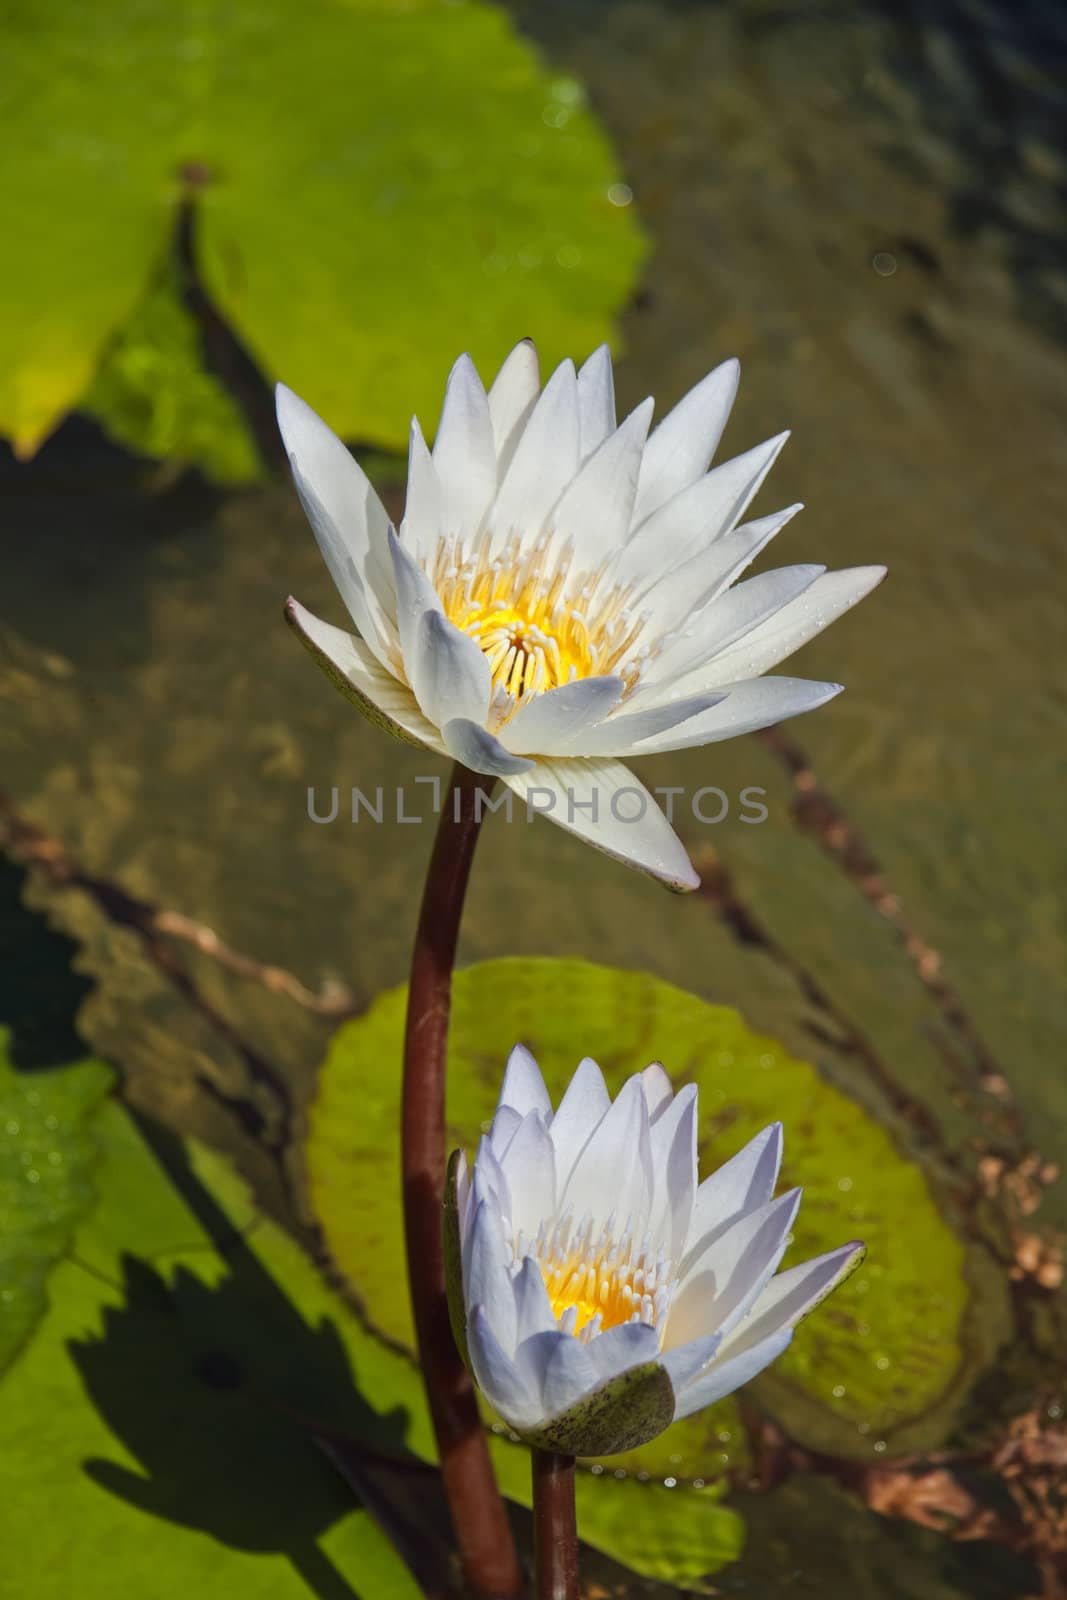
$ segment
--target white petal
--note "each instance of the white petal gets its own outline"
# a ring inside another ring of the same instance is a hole
[[[709,688],[766,672],[790,655],[866,596],[881,582],[887,570],[882,566],[867,566],[825,573],[765,620],[752,627],[727,650],[719,643],[709,671],[699,673],[700,686]],[[675,688],[689,690],[690,684],[680,681]],[[713,608],[722,604],[721,600],[713,603]]]
[[[532,1244],[544,1219],[556,1214],[556,1184],[554,1152],[543,1113],[532,1109],[524,1117],[501,1162],[511,1198],[510,1220],[515,1237],[521,1232]]]
[[[680,492],[633,531],[617,566],[619,581],[638,579],[645,573],[664,570],[665,565],[673,567],[725,536],[734,528],[761,485],[789,434],[784,433],[722,464]]]
[[[610,856],[651,875],[677,891],[692,890],[700,884],[682,844],[647,789],[623,764],[609,760],[545,760],[535,764],[520,777],[505,777],[511,788],[525,801],[531,813],[541,813]]]
[[[671,1104],[652,1125],[650,1131],[651,1153],[654,1176],[654,1196],[648,1228],[654,1248],[664,1247],[672,1263],[679,1264],[685,1246],[697,1182],[697,1089],[691,1084],[682,1088]]]
[[[497,488],[497,464],[493,430],[484,386],[469,355],[463,355],[455,363],[449,376],[441,418],[433,448],[433,460],[442,487],[445,524],[447,532],[474,536],[480,527]]]
[[[676,568],[666,552],[661,558],[657,569],[642,582],[637,582],[631,606],[647,617],[645,628],[648,637],[660,637],[682,622],[696,610],[708,604],[738,579],[768,544],[802,507],[799,503],[774,514],[745,525],[695,553]]]
[[[629,753],[638,756],[708,744],[739,736],[815,709],[842,692],[842,685],[811,680],[771,677],[752,680],[727,688],[723,701],[713,703],[712,708],[687,717],[684,721],[631,747]]]
[[[445,531],[443,490],[429,449],[422,434],[417,418],[412,418],[410,429],[405,514],[400,530],[400,541],[410,552],[418,565],[428,568],[435,558],[440,537]]]
[[[489,1136],[483,1135],[479,1142],[474,1171],[471,1178],[471,1194],[474,1200],[468,1209],[467,1226],[473,1221],[474,1207],[479,1199],[490,1199],[504,1221],[506,1234],[510,1226],[512,1208],[507,1180],[493,1145],[491,1132]],[[507,1137],[501,1140],[502,1150],[506,1149],[520,1121],[514,1113],[510,1113],[516,1119]],[[494,1129],[500,1114],[494,1121]]]
[[[670,1378],[676,1397],[696,1378],[718,1352],[722,1342],[722,1334],[717,1330],[693,1339],[675,1348],[663,1352],[660,1359]]]
[[[747,1348],[784,1329],[793,1328],[817,1306],[855,1267],[864,1254],[865,1246],[856,1241],[773,1276],[755,1302],[747,1318],[732,1331],[724,1345],[723,1355]]]
[[[578,467],[578,409],[576,376],[571,361],[565,361],[550,378],[534,407],[500,487],[491,515],[497,545],[515,529],[533,538],[539,532]]]
[[[439,612],[428,609],[420,619],[416,636],[413,687],[427,718],[439,727],[457,717],[483,723],[487,715],[492,691],[491,672],[487,658],[472,638],[458,629]]]
[[[664,638],[660,649],[642,675],[643,689],[668,683],[670,697],[738,681],[738,677],[722,677],[717,657],[725,659],[728,648],[763,623],[770,620],[826,572],[822,565],[801,564],[765,572],[742,582],[693,613],[673,634]],[[646,693],[641,697],[644,704],[659,703],[659,698]]]
[[[695,1252],[671,1303],[666,1342],[670,1348],[717,1328],[725,1334],[743,1318],[781,1260],[800,1200],[800,1190],[794,1190],[752,1213],[742,1217],[706,1248]]]
[[[532,340],[524,339],[515,346],[504,361],[489,391],[488,402],[496,452],[498,480],[502,479],[509,465],[523,428],[531,413],[540,389],[538,356]]]
[[[390,531],[389,544],[394,568],[397,600],[397,623],[400,647],[407,679],[414,689],[419,649],[419,622],[426,611],[433,610],[443,613],[440,599],[425,572],[407,548]]]
[[[650,438],[644,455],[633,521],[637,525],[659,507],[704,474],[722,435],[736,394],[740,369],[736,359],[722,364],[695,386],[661,422]]]
[[[682,1391],[677,1400],[675,1410],[676,1421],[710,1405],[741,1387],[781,1355],[791,1341],[791,1329],[767,1339],[749,1349],[726,1359],[714,1360],[704,1373]]]
[[[659,1359],[659,1338],[655,1328],[643,1323],[626,1323],[614,1327],[589,1340],[584,1347],[595,1369],[598,1385],[607,1382],[635,1366]]]
[[[594,452],[565,491],[553,515],[553,525],[560,538],[573,541],[576,563],[583,568],[593,569],[622,546],[628,534],[645,439],[653,412],[653,401],[646,398]]]
[[[611,1103],[600,1068],[591,1058],[583,1058],[569,1083],[551,1124],[550,1133],[555,1152],[558,1193],[562,1193],[575,1162],[604,1116],[608,1113]]]
[[[715,691],[649,706],[644,710],[607,717],[600,724],[576,730],[558,753],[568,757],[627,756],[634,753],[645,753],[652,748],[652,740],[658,736],[673,735],[676,730],[687,731],[690,720],[726,700],[725,691]]]
[[[580,425],[580,458],[584,462],[616,428],[615,399],[612,366],[609,346],[604,344],[597,348],[578,371],[577,379]]]
[[[500,1214],[489,1201],[476,1201],[463,1263],[465,1300],[468,1307],[482,1306],[498,1341],[507,1355],[513,1353],[516,1345],[517,1319],[514,1293],[508,1265],[508,1256]]]
[[[501,730],[501,742],[515,754],[552,754],[562,742],[581,741],[581,733],[601,722],[618,702],[624,689],[622,678],[606,676],[581,679],[537,695],[527,702]]]
[[[555,1331],[556,1323],[540,1266],[535,1257],[527,1256],[523,1261],[514,1283],[518,1322],[518,1339],[520,1344],[527,1338],[537,1333]]]
[[[658,1119],[669,1107],[673,1102],[674,1094],[672,1083],[661,1062],[656,1061],[649,1064],[641,1073],[642,1085],[649,1111],[650,1126],[655,1126]]]
[[[484,1307],[475,1306],[468,1322],[468,1340],[471,1360],[477,1382],[494,1408],[512,1428],[521,1429],[536,1425],[541,1415],[540,1401],[532,1385],[513,1359],[508,1356],[495,1335]]]
[[[444,749],[437,729],[424,717],[410,689],[380,663],[361,640],[321,620],[290,596],[286,606],[286,618],[322,667],[346,694],[355,699],[368,719],[384,727],[398,737],[424,745],[440,753]]]
[[[530,1111],[539,1111],[547,1123],[552,1117],[551,1101],[537,1062],[530,1050],[522,1044],[516,1044],[509,1054],[498,1103],[499,1107],[509,1106],[521,1117],[526,1117]]]
[[[499,1104],[493,1118],[488,1137],[494,1154],[498,1161],[502,1160],[508,1146],[521,1124],[522,1115],[509,1105]]]
[[[696,1192],[687,1243],[688,1252],[702,1250],[738,1218],[763,1206],[772,1198],[778,1179],[783,1147],[782,1124],[774,1123],[763,1130],[700,1184]]]
[[[542,1417],[546,1420],[568,1409],[598,1385],[596,1369],[582,1344],[573,1336],[558,1331],[532,1335],[517,1348],[516,1359],[530,1385],[539,1395]]]
[[[525,757],[512,756],[495,737],[482,726],[469,719],[453,718],[441,728],[441,736],[449,754],[475,772],[508,780],[513,776],[534,769],[534,764]]]
[[[648,1112],[641,1085],[640,1074],[628,1080],[576,1160],[560,1196],[560,1213],[570,1209],[577,1226],[587,1217],[591,1219],[594,1242],[601,1229],[613,1216],[616,1239],[630,1226],[639,1245],[647,1229],[653,1182]]]
[[[329,570],[362,636],[379,657],[388,635],[380,630],[383,618],[389,625],[396,619],[392,569],[387,546],[388,516],[371,484],[346,447],[307,404],[284,385],[276,385],[277,418],[298,491]]]

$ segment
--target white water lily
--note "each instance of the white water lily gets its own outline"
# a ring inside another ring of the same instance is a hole
[[[565,360],[541,390],[535,347],[525,340],[508,357],[487,394],[468,355],[452,368],[432,453],[412,421],[405,516],[397,532],[358,464],[314,412],[283,385],[278,388],[278,416],[296,488],[359,637],[335,628],[290,599],[288,618],[331,677],[372,719],[399,736],[504,781],[534,809],[614,856],[682,890],[699,884],[686,852],[657,803],[619,759],[710,743],[766,726],[824,703],[841,685],[763,675],[868,593],[885,573],[880,565],[830,572],[818,564],[794,565],[735,582],[800,506],[741,522],[787,436],[783,433],[708,472],[736,394],[739,364],[729,360],[699,382],[649,435],[654,401],[646,399],[617,427],[611,357],[603,346],[578,371]]]
[[[774,1198],[782,1149],[781,1126],[773,1124],[700,1184],[697,1172],[697,1089],[691,1084],[675,1093],[663,1067],[655,1063],[627,1081],[612,1104],[597,1063],[583,1059],[555,1112],[533,1055],[518,1045],[510,1056],[495,1117],[469,1172],[465,1155],[452,1158],[446,1242],[451,1259],[450,1300],[454,1329],[487,1400],[516,1433],[533,1443],[568,1454],[601,1455],[633,1447],[747,1382],[786,1350],[796,1325],[859,1263],[865,1247],[856,1241],[778,1274],[801,1196],[798,1189]]]

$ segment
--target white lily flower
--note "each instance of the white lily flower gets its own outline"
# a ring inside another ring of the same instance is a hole
[[[377,495],[350,454],[308,406],[282,385],[277,389],[278,419],[300,498],[359,637],[329,625],[290,599],[286,615],[330,676],[368,716],[400,737],[504,780],[529,806],[612,855],[683,891],[699,884],[685,850],[655,800],[619,759],[721,741],[814,708],[838,693],[841,685],[763,675],[867,594],[885,574],[881,565],[831,572],[803,563],[735,582],[799,506],[743,523],[742,518],[787,437],[784,433],[708,471],[736,393],[739,363],[728,360],[697,385],[649,435],[654,401],[647,399],[617,426],[609,349],[601,346],[580,370],[564,360],[542,390],[535,347],[525,340],[510,353],[488,394],[468,355],[453,366],[432,453],[412,421],[405,517],[396,533]]]
[[[690,1084],[675,1094],[664,1068],[655,1063],[628,1080],[612,1103],[599,1067],[583,1059],[555,1112],[533,1055],[518,1045],[510,1056],[496,1113],[470,1172],[461,1152],[452,1158],[446,1219],[450,1311],[458,1342],[490,1404],[513,1430],[533,1444],[565,1454],[602,1455],[633,1448],[746,1383],[786,1350],[796,1326],[860,1261],[865,1247],[857,1241],[777,1274],[801,1197],[798,1189],[774,1198],[782,1147],[781,1125],[773,1124],[700,1184],[697,1172],[697,1090]]]

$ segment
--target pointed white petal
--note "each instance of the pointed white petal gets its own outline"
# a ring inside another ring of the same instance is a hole
[[[598,1385],[596,1369],[582,1344],[573,1336],[558,1331],[533,1335],[519,1346],[515,1356],[527,1380],[539,1395],[542,1417],[546,1420],[569,1408]]]
[[[511,1204],[510,1219],[515,1237],[521,1232],[531,1241],[535,1239],[542,1220],[555,1214],[557,1190],[553,1147],[543,1114],[537,1109],[527,1113],[509,1145],[501,1163],[507,1181]]]
[[[687,1252],[702,1250],[738,1218],[763,1206],[772,1198],[778,1179],[783,1147],[782,1123],[774,1123],[763,1130],[700,1184],[696,1192],[687,1243]],[[682,1271],[686,1270],[687,1262],[683,1262]]]
[[[659,1338],[655,1328],[639,1323],[627,1323],[611,1328],[588,1341],[584,1346],[596,1373],[596,1383],[601,1384],[607,1382],[635,1366],[659,1359]]]
[[[382,660],[378,645],[386,640],[374,638],[382,617],[389,625],[396,619],[392,569],[387,546],[388,516],[371,484],[348,450],[311,408],[283,384],[276,385],[277,418],[298,492],[331,575],[364,639]],[[369,607],[361,595],[369,596]]]
[[[724,691],[715,691],[651,706],[644,710],[609,716],[597,725],[576,730],[557,753],[569,757],[627,756],[633,753],[647,753],[655,736],[673,734],[675,730],[688,731],[688,725],[692,719],[718,705],[727,697]]]
[[[591,1058],[583,1058],[571,1079],[551,1124],[550,1133],[555,1152],[558,1192],[562,1193],[577,1159],[599,1124],[609,1111],[611,1103],[600,1068]]]
[[[439,539],[445,531],[444,494],[433,460],[417,419],[413,417],[410,427],[405,515],[399,531],[401,544],[410,551],[417,564],[425,569],[431,565],[436,555]]]
[[[660,1359],[670,1378],[676,1397],[696,1378],[718,1352],[722,1342],[721,1332],[715,1331],[691,1340],[675,1348],[664,1351]]]
[[[496,1337],[506,1354],[513,1354],[516,1345],[517,1315],[500,1213],[489,1201],[477,1199],[464,1258],[465,1296],[467,1307],[482,1306]]]
[[[491,1136],[483,1135],[479,1143],[474,1172],[471,1177],[471,1194],[475,1203],[480,1198],[491,1199],[495,1208],[505,1222],[505,1227],[509,1226],[512,1211],[510,1194],[506,1177],[495,1152]],[[506,1149],[517,1126],[513,1126],[507,1138],[501,1140],[502,1150]],[[474,1204],[468,1209],[468,1224],[473,1218]],[[519,1125],[519,1119],[515,1115],[515,1124]],[[503,1123],[498,1131],[503,1135]],[[496,1129],[497,1119],[493,1121]]]
[[[732,1331],[722,1348],[724,1356],[749,1347],[785,1329],[792,1329],[855,1269],[865,1252],[865,1246],[856,1240],[844,1246],[775,1275],[756,1300],[747,1318]]]
[[[550,1332],[556,1329],[556,1323],[540,1266],[534,1257],[528,1256],[523,1261],[514,1283],[518,1322],[518,1339],[520,1343],[537,1333]]]
[[[416,696],[428,719],[439,727],[457,717],[483,723],[487,715],[492,691],[491,672],[487,658],[472,638],[458,629],[437,610],[426,610],[420,618],[416,638],[413,685]]]
[[[597,348],[578,371],[577,379],[580,425],[580,459],[585,462],[615,429],[616,419],[614,386],[610,348],[605,344]]]
[[[690,717],[675,727],[642,741],[627,752],[637,756],[713,743],[766,727],[817,708],[841,692],[843,685],[812,680],[771,677],[752,680],[727,688],[724,699],[709,710]]]
[[[672,1263],[679,1263],[684,1249],[697,1183],[697,1089],[690,1084],[683,1087],[670,1105],[652,1125],[650,1131],[652,1165],[655,1178],[654,1195],[648,1228],[654,1249],[663,1247]]]
[[[534,1426],[540,1418],[540,1400],[532,1385],[514,1360],[509,1357],[493,1331],[490,1319],[484,1307],[476,1304],[468,1321],[468,1341],[471,1360],[477,1382],[492,1406],[509,1425],[517,1429]]]
[[[495,1112],[490,1129],[489,1138],[492,1150],[498,1161],[502,1160],[508,1146],[521,1124],[522,1115],[511,1106],[501,1103]]]
[[[715,643],[716,654],[708,672],[699,671],[700,687],[714,687],[767,672],[798,649],[871,592],[887,574],[884,566],[869,566],[824,573],[771,615],[755,624],[727,650],[725,639]],[[680,690],[687,690],[692,686],[684,679],[675,685]],[[713,603],[712,610],[722,605],[729,595]]]
[[[661,1062],[656,1061],[649,1064],[642,1072],[642,1085],[649,1111],[650,1126],[654,1126],[659,1118],[672,1105],[674,1094],[672,1083]]]
[[[368,719],[399,737],[442,753],[443,745],[438,731],[423,715],[411,690],[388,669],[381,664],[361,640],[323,621],[290,596],[285,611],[287,620],[326,673],[347,696],[355,701]]]
[[[475,535],[480,527],[497,488],[497,463],[493,429],[484,387],[469,355],[463,355],[454,364],[448,380],[442,414],[433,449],[433,460],[442,489],[446,531],[456,535]]]
[[[498,1104],[499,1107],[510,1107],[522,1118],[532,1111],[538,1111],[547,1122],[553,1117],[551,1101],[536,1059],[527,1047],[517,1043],[509,1054]]]
[[[594,1239],[613,1215],[617,1238],[628,1225],[639,1243],[647,1229],[653,1182],[648,1112],[641,1085],[640,1074],[628,1080],[578,1156],[560,1196],[560,1213],[570,1209],[577,1225],[587,1216],[591,1219]]]
[[[582,569],[594,569],[623,545],[628,533],[644,445],[653,411],[653,401],[646,398],[595,451],[563,493],[552,519],[559,538],[573,541],[576,562]]]
[[[532,340],[524,339],[515,346],[504,361],[489,391],[488,402],[496,452],[498,482],[502,479],[510,463],[523,428],[531,413],[540,390],[539,364],[536,348]]]
[[[501,742],[515,754],[552,754],[559,746],[581,741],[582,732],[601,722],[619,701],[625,687],[621,678],[608,676],[580,679],[535,696],[525,704],[501,730]]]
[[[682,1277],[671,1306],[666,1339],[669,1348],[717,1328],[726,1334],[744,1317],[782,1259],[800,1200],[800,1190],[795,1190],[738,1220],[708,1247],[695,1253],[692,1263]]]
[[[692,890],[700,884],[683,845],[648,791],[623,764],[609,760],[542,760],[520,776],[505,779],[533,813],[541,813],[610,856],[655,877],[676,891]]]
[[[645,450],[633,520],[636,526],[663,504],[704,474],[722,435],[736,394],[740,369],[736,359],[722,364],[692,389],[655,429]]]
[[[408,549],[389,531],[389,546],[394,568],[397,602],[397,623],[400,647],[407,679],[414,689],[418,656],[419,622],[427,610],[442,612],[440,599],[426,574]]]
[[[803,506],[796,504],[769,516],[748,524],[698,551],[672,571],[669,555],[662,558],[658,570],[637,585],[631,607],[646,616],[645,631],[652,638],[661,636],[680,624],[695,611],[707,605],[736,581],[777,534]]]
[[[511,755],[498,740],[481,725],[468,719],[454,718],[441,728],[441,736],[449,754],[472,770],[482,774],[508,779],[519,774],[534,770],[534,764],[528,758]]]
[[[578,409],[576,376],[571,361],[565,361],[550,378],[536,403],[521,436],[498,493],[490,516],[497,545],[515,529],[535,538],[578,468]]]
[[[642,705],[661,703],[662,696],[647,693],[650,688],[664,689],[671,698],[694,690],[701,691],[739,680],[740,675],[725,678],[720,672],[720,661],[726,659],[729,647],[762,624],[774,619],[789,603],[811,588],[825,572],[825,568],[815,564],[801,564],[765,572],[742,582],[691,614],[671,635],[665,636],[658,652],[642,675]],[[697,678],[694,669],[702,668]]]
[[[680,564],[733,530],[764,480],[789,434],[783,433],[740,456],[723,463],[672,498],[633,531],[618,564],[618,579],[625,582]]]
[[[791,1341],[791,1329],[766,1339],[749,1349],[730,1357],[713,1361],[709,1367],[677,1397],[674,1420],[680,1420],[710,1405],[741,1387],[781,1355]]]

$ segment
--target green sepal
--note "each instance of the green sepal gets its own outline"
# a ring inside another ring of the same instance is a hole
[[[446,1176],[443,1211],[443,1249],[447,1299],[450,1323],[457,1349],[466,1367],[470,1370],[462,1276],[462,1263],[457,1191],[457,1172],[463,1152],[456,1148],[449,1157]]]
[[[427,747],[394,720],[351,682],[313,641],[299,624],[290,598],[284,609],[285,620],[331,683],[370,723],[405,743],[420,749]]]
[[[651,1361],[625,1371],[537,1429],[523,1431],[523,1440],[541,1449],[561,1454],[589,1457],[610,1455],[637,1448],[662,1433],[674,1419],[675,1395],[667,1372],[658,1361]]]

